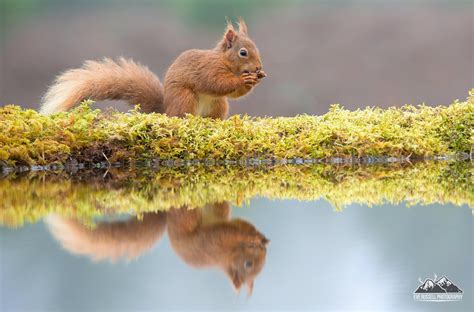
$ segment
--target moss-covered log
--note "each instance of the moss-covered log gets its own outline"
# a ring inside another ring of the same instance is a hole
[[[256,118],[233,116],[224,121],[191,116],[183,119],[169,117],[159,114],[143,114],[136,111],[127,114],[116,112],[102,113],[98,110],[92,110],[88,102],[71,111],[50,116],[43,116],[32,110],[25,110],[11,105],[0,108],[0,163],[6,166],[63,163],[72,158],[79,162],[120,161],[131,159],[225,159],[272,158],[277,159],[300,158],[323,159],[330,157],[362,157],[366,156],[421,157],[439,155],[448,155],[458,152],[471,153],[474,143],[474,93],[463,102],[457,101],[450,105],[433,108],[428,106],[393,108],[388,109],[368,108],[351,112],[335,105],[324,116],[312,116],[304,115],[288,118]]]
[[[274,199],[316,200],[321,198],[327,200],[338,210],[352,203],[358,203],[370,206],[386,203],[396,204],[403,202],[409,205],[437,203],[474,206],[474,168],[471,162],[421,162],[407,165],[395,164],[341,167],[322,164],[317,165],[257,167],[221,166],[206,167],[202,166],[171,168],[163,167],[156,171],[150,170],[134,171],[111,169],[106,173],[99,171],[83,171],[71,176],[65,172],[47,172],[13,173],[0,180],[0,225],[19,226],[26,222],[34,222],[52,213],[85,220],[109,214],[138,214],[185,206],[194,208],[217,202],[228,201],[238,205],[256,196]]]

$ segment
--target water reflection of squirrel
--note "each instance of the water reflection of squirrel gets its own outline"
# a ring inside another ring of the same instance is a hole
[[[75,220],[54,216],[48,218],[49,227],[52,233],[65,249],[74,254],[85,255],[96,261],[106,260],[115,261],[122,257],[130,260],[136,258],[148,250],[160,240],[167,226],[170,241],[174,250],[179,257],[188,264],[195,267],[216,267],[223,271],[232,282],[236,290],[240,290],[241,286],[246,284],[250,295],[252,291],[254,279],[263,268],[266,256],[266,246],[269,240],[250,223],[241,219],[230,219],[230,208],[228,202],[208,205],[202,208],[190,209],[186,207],[178,209],[172,209],[168,212],[146,213],[141,221],[134,218],[126,221],[100,222],[95,228],[91,229]]]

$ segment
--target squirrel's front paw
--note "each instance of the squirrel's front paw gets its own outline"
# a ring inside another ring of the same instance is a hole
[[[250,86],[255,86],[259,81],[258,75],[255,73],[243,73],[241,76],[241,78],[243,81],[245,85]]]

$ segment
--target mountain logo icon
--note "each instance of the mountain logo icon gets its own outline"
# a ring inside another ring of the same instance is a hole
[[[414,292],[417,293],[446,293],[446,290],[442,288],[442,287],[432,280],[430,279],[426,279],[424,283],[418,287],[418,289]]]
[[[424,282],[419,278],[419,282],[421,283],[418,287],[414,292],[414,299],[417,301],[457,301],[462,300],[463,291],[461,289],[445,276],[439,279],[437,279],[436,273],[434,279],[427,278]]]

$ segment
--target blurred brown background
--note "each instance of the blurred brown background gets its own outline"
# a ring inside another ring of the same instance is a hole
[[[326,112],[330,104],[339,102],[350,109],[369,105],[383,107],[408,103],[447,104],[456,98],[465,99],[469,89],[474,88],[473,57],[473,1],[216,1],[198,1],[194,0],[172,1],[107,1],[1,0],[0,59],[0,105],[13,103],[37,109],[42,95],[57,74],[66,69],[80,66],[85,59],[97,59],[107,56],[127,56],[147,65],[162,78],[168,66],[179,53],[190,48],[211,48],[224,31],[225,16],[234,17],[241,15],[247,20],[250,34],[261,51],[265,71],[270,75],[250,96],[231,104],[231,113],[247,113],[251,115],[281,115],[290,116],[301,113],[320,114]]]

